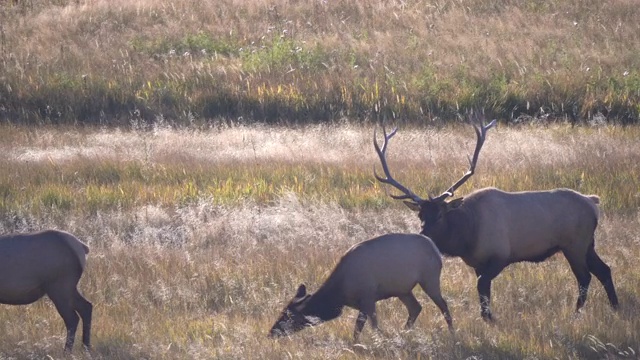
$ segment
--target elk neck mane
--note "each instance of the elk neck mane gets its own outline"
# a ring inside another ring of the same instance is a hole
[[[426,224],[421,233],[431,238],[436,245],[438,249],[443,255],[451,257],[464,257],[471,254],[475,248],[474,237],[477,231],[475,208],[474,204],[477,199],[472,196],[468,198],[465,197],[462,204],[456,208],[448,211],[440,220],[430,226]]]

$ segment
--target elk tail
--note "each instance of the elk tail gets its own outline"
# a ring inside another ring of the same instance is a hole
[[[593,207],[596,214],[596,218],[599,219],[600,217],[600,210],[598,205],[600,204],[600,200],[599,196],[595,195],[587,195],[588,199],[589,199],[592,206]]]
[[[89,247],[81,241],[74,236],[66,232],[60,231],[59,230],[59,234],[73,251],[76,255],[78,259],[82,269],[84,270],[86,263],[86,258],[89,251]]]

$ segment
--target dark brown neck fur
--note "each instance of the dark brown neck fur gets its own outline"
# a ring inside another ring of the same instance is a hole
[[[323,321],[332,320],[340,315],[344,306],[344,301],[340,293],[329,279],[318,289],[318,291],[310,296],[305,303],[304,308],[302,311],[304,315],[317,317]]]
[[[443,255],[464,258],[472,253],[473,249],[473,236],[475,231],[475,226],[474,217],[468,214],[468,209],[454,209],[447,212],[443,217],[434,224],[426,224],[422,231],[422,234],[431,238]]]

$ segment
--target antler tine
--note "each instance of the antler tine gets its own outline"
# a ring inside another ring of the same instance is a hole
[[[404,195],[396,195],[390,194],[387,190],[387,194],[393,198],[399,200],[404,200],[409,199],[417,203],[424,201],[409,189],[396,181],[391,175],[385,158],[388,142],[397,132],[397,128],[395,128],[388,134],[387,134],[383,124],[382,128],[384,135],[384,142],[381,149],[377,142],[377,126],[374,130],[373,143],[376,151],[380,159],[385,176],[385,178],[378,175],[375,166],[373,168],[375,178],[382,183],[390,185],[401,191]]]
[[[439,196],[431,200],[437,201],[441,201],[449,197],[453,196],[455,191],[471,177],[474,173],[480,151],[483,145],[486,138],[486,134],[488,130],[492,128],[496,123],[495,119],[486,125],[482,125],[482,121],[477,120],[472,122],[477,137],[477,141],[472,160],[469,159],[470,166],[468,171],[453,185],[447,190]],[[478,121],[480,123],[478,126]]]

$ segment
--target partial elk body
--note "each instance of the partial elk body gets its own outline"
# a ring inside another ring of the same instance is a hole
[[[80,317],[83,322],[83,343],[86,348],[90,348],[90,332],[92,312],[92,304],[79,293],[77,286],[83,272],[86,262],[86,254],[90,251],[87,246],[71,234],[61,231],[50,230],[41,232],[28,234],[17,234],[0,237],[0,303],[12,305],[23,305],[32,303],[46,295],[50,298],[65,323],[67,331],[65,350],[70,351],[73,346],[76,331]]]
[[[355,245],[345,253],[327,279],[315,293],[308,295],[305,285],[301,285],[294,297],[282,312],[270,331],[270,336],[284,336],[315,324],[337,318],[345,305],[360,311],[355,323],[354,338],[357,339],[362,330],[367,319],[371,318],[371,327],[378,329],[376,310],[376,302],[391,297],[398,297],[406,307],[409,314],[405,327],[412,327],[422,308],[412,292],[413,288],[418,284],[438,307],[443,314],[450,329],[452,329],[452,320],[446,303],[440,292],[441,255],[431,240],[423,235],[415,234],[387,234]]]
[[[585,303],[592,274],[603,284],[612,307],[617,308],[618,302],[609,266],[601,260],[594,248],[594,235],[598,222],[599,212],[598,208],[599,198],[594,195],[584,195],[570,189],[557,189],[548,191],[506,192],[493,188],[480,189],[462,198],[444,201],[454,195],[455,190],[473,175],[480,151],[486,137],[486,132],[495,124],[495,120],[487,126],[473,124],[477,137],[477,144],[467,173],[449,189],[437,197],[422,198],[392,178],[385,158],[388,142],[395,134],[397,129],[384,134],[385,138],[382,148],[378,145],[374,131],[374,146],[379,157],[385,174],[384,178],[374,172],[376,179],[401,191],[403,195],[390,195],[396,199],[404,200],[406,205],[417,212],[422,222],[422,234],[429,236],[444,255],[459,257],[468,265],[475,269],[482,317],[486,320],[491,320],[490,302],[491,282],[508,264],[523,261],[540,262],[558,252],[563,252],[578,282],[577,312]]]

